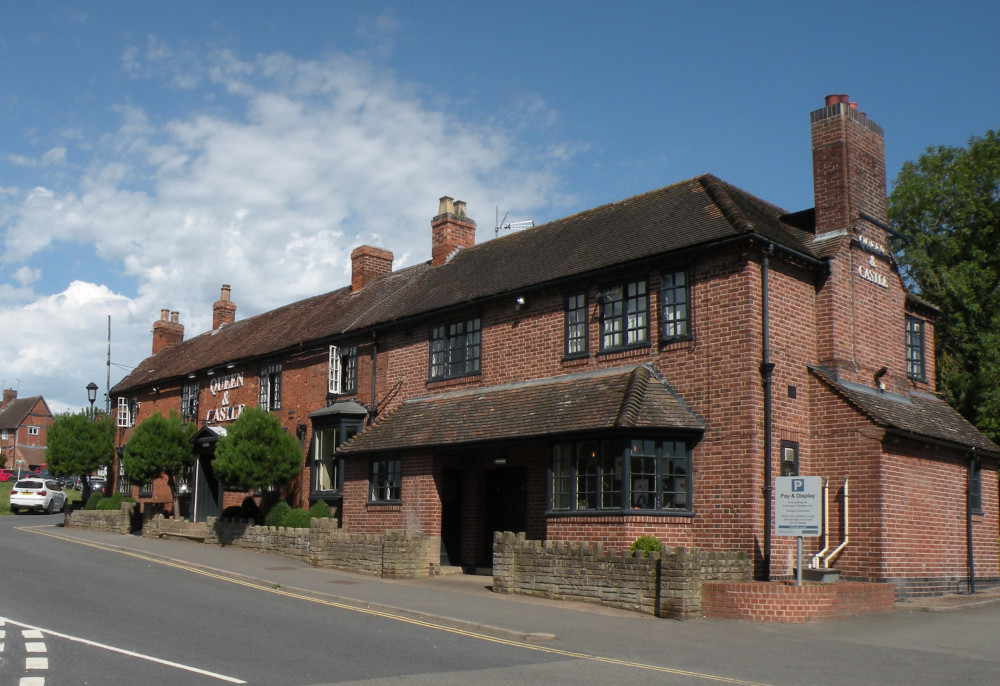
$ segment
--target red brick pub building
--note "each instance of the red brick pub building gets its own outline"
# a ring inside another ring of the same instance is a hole
[[[228,285],[214,306],[214,330],[186,340],[177,314],[164,310],[153,331],[153,353],[113,389],[122,446],[136,422],[153,413],[177,411],[200,426],[185,515],[201,521],[246,496],[225,491],[212,474],[213,444],[246,405],[268,408],[303,445],[302,475],[284,493],[298,505],[327,502],[346,531],[418,530],[441,538],[444,564],[488,567],[494,531],[522,531],[531,539],[603,542],[606,548],[626,548],[640,535],[652,535],[671,545],[747,552],[760,579],[791,578],[796,539],[775,534],[773,480],[782,475],[820,476],[828,486],[828,537],[805,538],[805,555],[837,568],[844,579],[892,582],[898,599],[1000,583],[997,473],[1000,450],[937,396],[935,387],[934,306],[909,292],[898,275],[888,241],[883,131],[844,96],[832,96],[811,115],[815,208],[790,214],[709,174],[476,245],[476,228],[463,203],[443,197],[431,225],[431,261],[392,271],[392,252],[367,245],[354,249],[351,285],[237,322]],[[149,503],[168,500],[159,482],[125,487]]]

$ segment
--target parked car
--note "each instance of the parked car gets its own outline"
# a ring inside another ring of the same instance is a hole
[[[99,493],[104,494],[105,488],[107,483],[105,478],[101,477],[90,477],[89,480],[90,485],[91,493]]]
[[[30,479],[22,479],[17,481],[10,494],[10,511],[15,514],[23,510],[37,510],[52,513],[56,511],[64,512],[68,497],[54,480]]]
[[[5,482],[9,481],[15,477],[14,472],[8,469],[0,469],[0,482]]]

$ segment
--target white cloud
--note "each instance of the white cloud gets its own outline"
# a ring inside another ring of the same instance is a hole
[[[120,105],[121,126],[87,151],[81,146],[49,149],[42,160],[62,164],[70,154],[89,160],[75,185],[65,188],[37,188],[1,198],[0,219],[5,235],[4,262],[22,287],[32,284],[41,295],[28,305],[1,309],[5,320],[19,323],[0,345],[6,364],[2,376],[72,379],[68,403],[96,370],[103,369],[107,315],[113,315],[116,360],[132,366],[149,353],[151,325],[163,307],[179,311],[189,337],[208,329],[221,283],[231,284],[239,318],[349,284],[350,250],[365,242],[393,250],[397,265],[430,257],[430,222],[442,194],[466,200],[472,216],[480,218],[480,240],[491,238],[495,203],[527,213],[550,202],[559,179],[550,166],[566,160],[540,160],[519,147],[516,128],[461,121],[442,107],[430,107],[407,86],[355,59],[337,55],[324,61],[302,61],[279,53],[247,61],[225,51],[195,60],[150,37],[145,50],[126,50],[121,63],[134,78],[156,77],[186,87],[222,89],[242,107],[236,112],[215,109],[159,122],[137,102]],[[106,286],[78,282],[58,284],[58,269],[46,267],[42,275],[22,263],[52,244],[69,241],[93,245],[98,256],[138,283],[136,293],[116,294]],[[539,101],[532,108],[546,125],[554,116]],[[392,32],[391,18],[382,18],[382,30]]]

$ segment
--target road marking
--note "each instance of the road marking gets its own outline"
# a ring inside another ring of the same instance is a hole
[[[28,670],[48,670],[48,657],[27,657],[25,663],[25,668]]]
[[[47,652],[45,642],[26,642],[25,645],[26,652],[31,653],[42,653]]]
[[[30,630],[38,631],[47,636],[60,638],[93,647],[155,663],[236,684],[246,684],[243,680],[189,666],[136,652],[107,645],[36,626],[29,625],[15,621],[9,618],[0,618],[0,622],[4,622]],[[32,659],[47,660],[47,658],[27,658]]]
[[[624,660],[542,646],[451,627],[371,608],[366,608],[326,599],[318,598],[229,577],[185,564],[114,547],[109,547],[38,529],[52,527],[52,525],[39,525],[31,527],[16,528],[108,552],[112,552],[233,584],[272,594],[418,626],[503,645],[525,649],[561,657],[566,657],[660,673],[683,676],[739,686],[770,686],[763,683],[686,670]]]
[[[45,677],[22,677],[19,681],[18,686],[45,686]]]
[[[43,639],[44,635],[40,631],[30,630],[22,630],[22,634],[23,638],[28,639]]]

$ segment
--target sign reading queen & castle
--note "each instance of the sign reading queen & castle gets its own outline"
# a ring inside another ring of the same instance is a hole
[[[212,379],[209,389],[213,397],[217,397],[221,392],[221,407],[209,409],[206,414],[206,423],[211,424],[232,421],[239,417],[245,407],[245,404],[232,404],[229,394],[231,390],[244,387],[244,376],[242,372],[238,372],[221,377]]]

